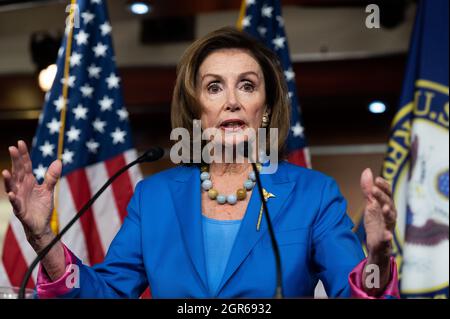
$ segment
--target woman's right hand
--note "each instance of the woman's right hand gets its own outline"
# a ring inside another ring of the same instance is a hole
[[[21,222],[24,228],[28,240],[36,251],[41,250],[48,240],[44,240],[45,237],[50,238],[52,234],[50,223],[53,210],[53,199],[55,186],[61,174],[62,168],[62,164],[60,160],[55,160],[48,169],[43,183],[39,185],[33,174],[32,169],[32,163],[26,145],[24,141],[19,141],[17,147],[13,146],[9,147],[9,152],[11,157],[12,167],[11,172],[7,170],[3,170],[2,174],[4,179],[5,189],[12,206],[14,213]]]

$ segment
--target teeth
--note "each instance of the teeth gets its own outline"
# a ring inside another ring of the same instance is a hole
[[[223,126],[227,127],[231,127],[236,128],[241,126],[243,124],[240,122],[228,122],[223,125]]]

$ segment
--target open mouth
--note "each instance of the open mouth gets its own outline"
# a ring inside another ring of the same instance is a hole
[[[241,130],[245,127],[245,123],[243,120],[237,119],[229,119],[220,123],[219,127],[226,132],[235,132]]]

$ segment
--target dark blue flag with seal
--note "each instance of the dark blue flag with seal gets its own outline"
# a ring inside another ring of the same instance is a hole
[[[398,214],[397,226],[393,244],[395,256],[400,273],[400,291],[403,298],[448,298],[449,264],[449,90],[448,76],[449,68],[448,62],[449,4],[448,0],[418,1],[415,25],[411,41],[407,66],[399,108],[392,124],[391,133],[381,175],[391,183]],[[359,227],[359,234],[363,235],[363,227]]]

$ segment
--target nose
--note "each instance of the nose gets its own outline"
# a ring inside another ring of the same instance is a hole
[[[237,98],[236,94],[235,94],[234,90],[229,90],[227,96],[226,104],[224,109],[228,111],[234,112],[239,110],[241,109],[241,105]]]

